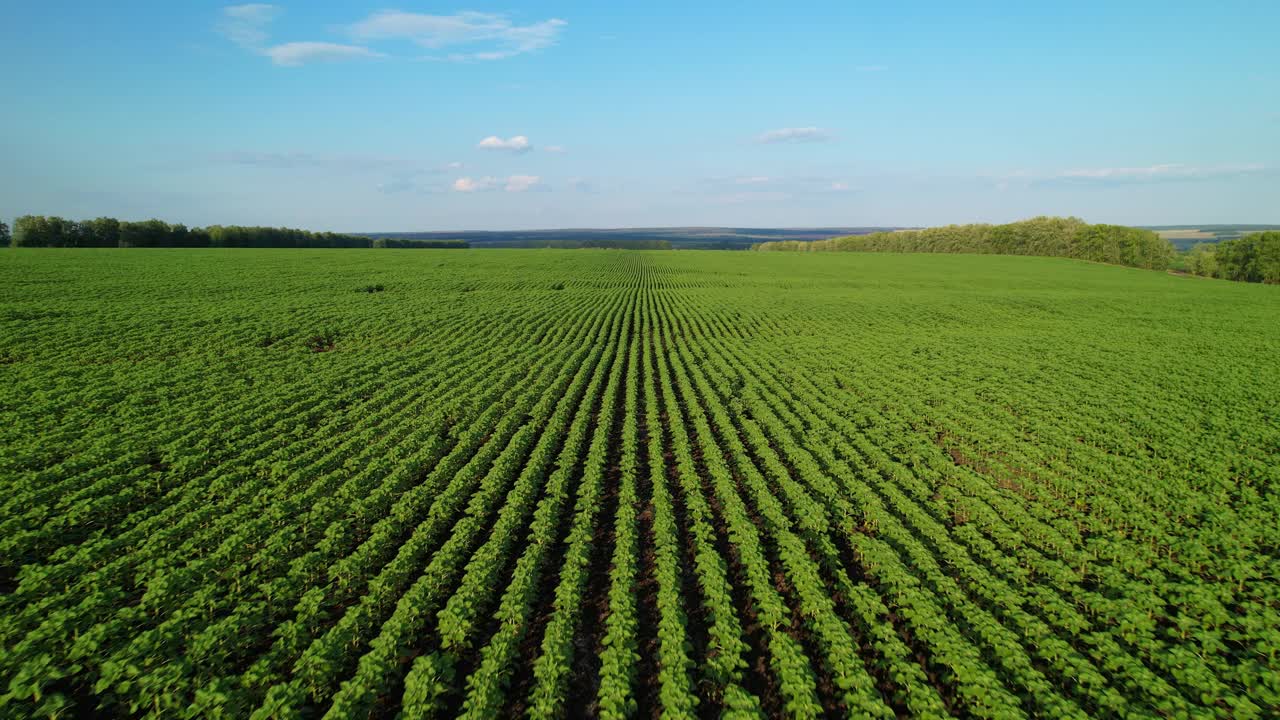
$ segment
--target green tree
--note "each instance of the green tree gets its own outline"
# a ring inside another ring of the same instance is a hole
[[[60,224],[53,221],[61,219],[32,215],[24,215],[16,218],[13,230],[12,244],[16,246],[31,247],[45,247],[56,246],[60,236]]]
[[[8,224],[0,220],[0,245],[4,245],[6,246],[11,244],[12,240]]]
[[[1004,225],[954,225],[916,230],[881,232],[809,242],[795,241],[773,241],[753,245],[755,250],[979,253],[1066,257],[1155,269],[1166,269],[1174,254],[1172,246],[1152,231],[1113,225],[1090,225],[1079,219],[1043,216]]]
[[[1193,274],[1206,277],[1218,277],[1218,265],[1215,245],[1206,243],[1201,243],[1192,247],[1186,255],[1187,271]]]
[[[1280,284],[1280,231],[1264,231],[1220,243],[1211,248],[1200,245],[1193,248],[1188,255],[1188,264],[1195,268],[1194,272],[1236,281]]]
[[[150,248],[167,246],[170,235],[170,229],[167,223],[157,219],[152,219],[147,221],[137,222],[121,222],[119,247],[146,247]]]
[[[100,217],[84,223],[89,226],[93,247],[118,247],[120,239],[120,222],[114,218]]]

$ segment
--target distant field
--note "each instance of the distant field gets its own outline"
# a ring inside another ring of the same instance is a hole
[[[1031,718],[1280,716],[1280,287],[1216,282],[1055,258],[948,255],[576,251],[74,250],[0,250],[0,693],[0,717],[637,717],[794,716]]]
[[[1213,233],[1203,231],[1196,229],[1173,229],[1171,230],[1161,230],[1157,233],[1163,238],[1171,240],[1176,239],[1212,239],[1216,237]]]
[[[1280,225],[1269,225],[1250,224],[1246,225],[1203,225],[1195,227],[1187,226],[1145,226],[1145,229],[1153,230],[1169,241],[1179,250],[1186,250],[1197,244],[1204,243],[1214,243],[1238,238],[1255,232],[1280,229]]]

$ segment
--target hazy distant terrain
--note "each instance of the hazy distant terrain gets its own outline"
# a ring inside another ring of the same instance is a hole
[[[595,240],[632,241],[666,240],[676,249],[747,249],[759,242],[792,240],[809,241],[886,231],[909,229],[905,226],[855,226],[849,227],[775,228],[698,227],[617,228],[597,229],[587,228],[499,231],[370,232],[358,234],[376,238],[427,240],[454,239],[466,240],[475,248],[522,247],[539,247],[586,242]],[[1280,225],[1248,224],[1208,224],[1204,225],[1153,225],[1136,227],[1155,231],[1179,250],[1186,250],[1199,243],[1214,243],[1234,239],[1253,232],[1280,229]]]
[[[1139,226],[1145,229],[1156,231],[1179,250],[1186,250],[1195,245],[1203,243],[1216,243],[1241,237],[1250,233],[1269,230],[1280,230],[1280,225],[1250,224],[1214,224],[1210,225],[1179,225]]]
[[[714,248],[747,249],[756,242],[783,240],[820,240],[838,236],[859,235],[880,231],[900,229],[896,227],[867,227],[772,228],[684,227],[649,228],[579,229],[562,229],[498,231],[436,232],[390,232],[362,233],[370,237],[421,240],[454,239],[468,240],[472,247],[483,248],[508,247],[539,247],[557,243],[599,240],[666,240],[677,249],[710,249]]]

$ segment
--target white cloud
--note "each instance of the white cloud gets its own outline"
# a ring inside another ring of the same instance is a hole
[[[462,177],[455,180],[452,187],[457,192],[471,193],[495,190],[501,187],[505,192],[514,193],[526,192],[540,185],[542,179],[538,176],[526,175],[513,175],[506,178],[497,178],[489,176],[477,178],[467,177]]]
[[[470,177],[462,177],[454,181],[453,186],[454,190],[460,192],[475,192],[492,189],[495,182],[494,178],[489,177],[474,179]]]
[[[380,58],[386,56],[365,47],[324,42],[306,41],[302,42],[292,42],[274,46],[263,50],[263,54],[271,58],[272,62],[277,65],[294,67],[317,61],[333,61],[363,58]]]
[[[282,66],[298,66],[315,61],[327,61],[385,57],[383,54],[362,46],[313,41],[291,42],[265,47],[269,37],[268,26],[283,12],[275,5],[255,3],[229,6],[223,9],[222,18],[216,28],[219,32],[236,44],[255,53],[268,57],[274,64]]]
[[[540,184],[540,176],[522,175],[511,175],[507,180],[504,188],[506,192],[525,192]]]
[[[432,50],[454,49],[451,53],[427,59],[459,61],[499,60],[549,47],[555,44],[567,23],[560,19],[550,19],[523,25],[515,24],[506,15],[474,12],[463,12],[450,15],[433,15],[392,11],[377,12],[347,28],[347,32],[357,43],[313,41],[290,42],[266,48],[269,36],[268,27],[282,12],[278,6],[262,3],[226,6],[216,27],[217,31],[238,45],[268,57],[277,65],[295,66],[318,60],[341,60],[386,56],[367,47],[366,41],[404,39]]]
[[[270,4],[256,3],[227,6],[223,10],[224,17],[251,22],[269,22],[281,11],[278,7]]]
[[[446,164],[445,168],[450,170],[463,168],[464,164],[462,162],[454,161]]]
[[[562,154],[567,152],[567,150],[564,146],[556,145],[551,145],[544,148],[546,152],[558,154]]]
[[[784,128],[767,131],[757,136],[756,141],[763,144],[768,144],[792,142],[820,142],[834,140],[833,136],[826,130],[815,127],[798,127],[796,128]]]
[[[846,191],[850,190],[850,186],[847,182],[839,181],[835,181],[830,184],[829,188],[831,191],[838,192]]]
[[[268,4],[255,3],[228,6],[222,9],[222,18],[217,26],[218,32],[242,47],[257,48],[266,42],[268,35],[266,28],[281,12],[279,7]]]
[[[477,147],[482,149],[507,151],[519,154],[531,151],[533,147],[527,137],[522,135],[517,135],[505,140],[497,136],[489,136],[483,139],[478,143]]]
[[[1265,171],[1266,167],[1260,164],[1223,165],[1213,166],[1194,166],[1179,164],[1159,164],[1145,167],[1124,167],[1080,168],[1064,170],[1054,175],[1051,179],[1070,182],[1095,183],[1141,183],[1213,179],[1255,174]]]
[[[756,185],[765,184],[770,182],[770,178],[766,176],[751,176],[747,177],[742,177],[734,179],[734,184],[741,185]]]
[[[450,15],[435,15],[385,10],[373,14],[348,28],[352,36],[362,40],[397,39],[408,40],[433,51],[457,46],[460,51],[430,58],[454,61],[476,61],[499,60],[549,47],[555,44],[567,23],[560,19],[549,19],[526,25],[516,25],[506,15],[477,12],[461,12]]]

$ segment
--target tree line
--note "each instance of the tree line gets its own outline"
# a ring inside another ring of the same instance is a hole
[[[467,240],[455,239],[444,239],[416,240],[392,238],[377,238],[372,241],[372,247],[377,248],[410,249],[423,249],[434,248],[438,249],[467,248],[471,245]]]
[[[916,230],[882,232],[812,241],[777,241],[754,244],[752,250],[775,251],[810,251],[931,252],[1024,255],[1066,257],[1150,269],[1167,269],[1176,254],[1173,246],[1153,231],[1123,226],[1087,223],[1079,218],[1041,217],[1002,225],[982,224],[954,225]]]
[[[53,216],[24,215],[15,219],[11,239],[7,226],[0,222],[0,239],[15,247],[120,248],[202,248],[207,247],[246,248],[467,248],[470,244],[463,240],[441,240],[419,241],[375,239],[367,236],[286,228],[228,225],[189,228],[182,224],[172,224],[156,219],[134,222],[105,217],[80,221]]]
[[[562,249],[582,249],[587,248],[610,249],[645,250],[671,250],[673,246],[669,240],[651,239],[599,239],[577,240],[559,240],[551,239],[529,241],[528,247]]]
[[[1280,284],[1280,231],[1265,231],[1214,244],[1199,244],[1190,249],[1186,255],[1185,266],[1188,272],[1197,275],[1238,281]]]

